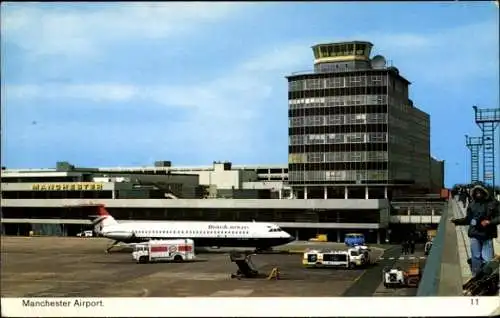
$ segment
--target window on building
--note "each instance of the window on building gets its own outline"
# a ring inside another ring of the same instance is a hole
[[[339,87],[343,87],[345,86],[344,82],[344,78],[342,77],[337,77],[339,78],[335,78],[333,79],[334,85],[334,87],[339,88]]]
[[[347,142],[350,143],[360,143],[364,142],[364,133],[353,133],[351,134],[347,134]]]
[[[324,157],[323,153],[308,153],[307,156],[307,162],[314,163],[324,162],[323,161],[323,157]]]
[[[365,124],[366,122],[366,114],[355,114],[354,116],[354,120],[356,124]]]
[[[329,144],[333,144],[344,143],[344,134],[328,134],[327,137],[327,143]]]
[[[361,76],[354,76],[352,77],[351,78],[351,83],[361,83]]]
[[[362,160],[362,153],[360,152],[351,152],[350,155],[350,161],[357,162],[363,161]]]
[[[369,136],[369,141],[372,142],[386,142],[387,140],[387,134],[385,133],[370,133]]]

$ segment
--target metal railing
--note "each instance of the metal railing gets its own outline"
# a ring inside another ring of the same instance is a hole
[[[417,296],[437,296],[441,277],[442,256],[445,246],[445,239],[446,227],[449,225],[448,216],[450,210],[447,206],[451,203],[447,203],[445,209],[446,212],[442,215],[438,228],[436,237],[433,240],[433,244],[426,262],[421,282],[417,292]]]

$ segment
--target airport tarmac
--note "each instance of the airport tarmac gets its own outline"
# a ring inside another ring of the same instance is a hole
[[[237,268],[226,253],[206,253],[198,255],[199,261],[191,263],[171,263],[137,264],[133,261],[130,253],[117,253],[105,254],[103,251],[110,241],[105,239],[95,238],[19,237],[2,237],[1,297],[65,296],[70,297],[86,296],[103,297],[148,297],[231,296],[235,297],[252,296],[265,297],[272,296],[362,296],[368,290],[375,293],[381,282],[381,265],[376,265],[367,269],[344,270],[340,269],[306,269],[301,266],[302,254],[268,254],[256,255],[252,259],[260,272],[268,274],[273,267],[280,267],[281,279],[277,281],[264,279],[242,280],[231,279],[230,274],[236,272]],[[375,258],[386,256],[381,249],[374,249]],[[391,247],[388,256],[398,254],[399,248]],[[390,261],[380,260],[381,263]]]

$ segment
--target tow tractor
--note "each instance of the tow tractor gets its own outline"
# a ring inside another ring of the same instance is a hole
[[[303,265],[307,267],[332,267],[352,269],[353,268],[366,266],[371,263],[370,253],[370,249],[365,246],[357,246],[344,251],[332,251],[327,249],[319,250],[312,249],[305,252],[303,256]]]

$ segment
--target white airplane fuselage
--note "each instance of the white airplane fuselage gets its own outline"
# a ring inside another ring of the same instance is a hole
[[[294,237],[284,231],[277,225],[272,223],[250,222],[218,222],[174,221],[149,222],[145,221],[125,222],[118,223],[109,216],[110,220],[103,225],[97,232],[102,236],[120,242],[130,244],[162,239],[192,239],[197,247],[209,247],[213,246],[226,247],[254,247],[260,249],[266,249],[271,247],[285,244],[294,240]]]

